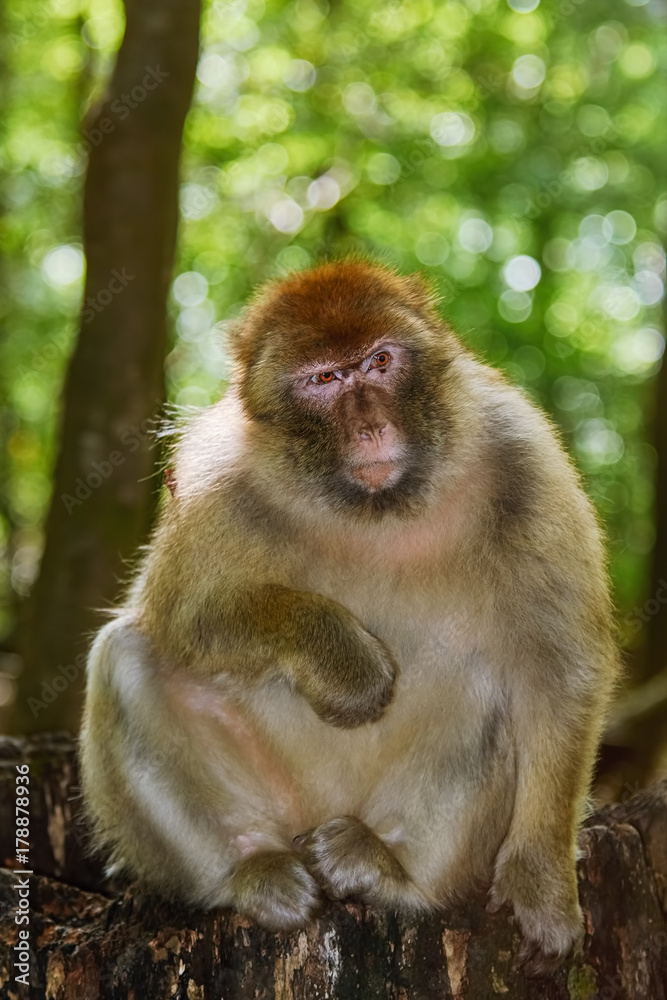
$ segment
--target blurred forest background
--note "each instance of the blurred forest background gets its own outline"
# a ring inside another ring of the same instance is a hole
[[[0,435],[0,721],[3,728],[25,731],[78,726],[87,637],[118,592],[154,514],[163,476],[157,426],[167,399],[180,407],[203,406],[221,395],[228,372],[223,330],[261,280],[353,250],[369,253],[406,271],[422,270],[440,291],[443,312],[475,351],[526,388],[559,425],[606,527],[620,635],[628,663],[628,680],[610,724],[601,773],[617,791],[665,768],[667,717],[667,366],[661,369],[667,216],[664,71],[667,64],[666,9],[656,0],[389,0],[385,5],[363,0],[215,0],[200,10],[192,0],[3,0],[0,69]]]

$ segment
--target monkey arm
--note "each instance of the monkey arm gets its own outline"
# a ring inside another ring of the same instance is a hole
[[[394,661],[382,643],[367,631],[355,617],[341,605],[323,596],[272,584],[267,584],[235,592],[225,603],[223,614],[226,641],[231,641],[238,651],[247,650],[264,672],[278,669],[291,681],[323,720],[337,726],[349,727],[378,718],[391,699],[396,669]]]
[[[224,590],[194,607],[188,606],[188,619],[185,623],[181,612],[172,617],[181,624],[172,631],[172,654],[169,658],[189,663],[196,672],[208,673],[227,671],[247,683],[257,684],[274,676],[282,676],[289,680],[323,720],[338,727],[352,727],[378,718],[392,697],[396,666],[387,649],[343,606],[323,596],[274,584],[265,584]]]

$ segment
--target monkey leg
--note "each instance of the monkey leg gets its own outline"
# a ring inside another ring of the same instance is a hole
[[[342,899],[353,896],[371,904],[385,907],[398,906],[411,909],[421,909],[428,905],[398,859],[384,842],[363,822],[351,815],[330,819],[308,833],[295,838],[295,846],[308,869],[329,896],[335,899]]]
[[[234,906],[241,912],[250,916],[263,926],[271,930],[291,930],[303,926],[316,917],[324,906],[320,887],[301,859],[291,852],[275,850],[255,853],[242,860],[231,875],[230,886]]]
[[[505,903],[512,906],[523,933],[523,940],[516,962],[527,975],[542,975],[554,970],[583,938],[583,918],[578,900],[576,865],[577,834],[590,773],[594,759],[597,735],[595,720],[580,709],[580,717],[562,717],[542,723],[540,730],[532,724],[531,713],[526,709],[516,717],[518,778],[513,817],[507,837],[497,856],[488,909],[494,913]],[[563,740],[563,732],[568,732],[569,743]],[[549,718],[543,710],[541,718]]]
[[[87,805],[95,826],[97,842],[110,848],[113,871],[127,871],[161,892],[207,907],[235,906],[269,927],[289,929],[309,922],[322,901],[321,889],[291,848],[291,836],[305,824],[298,795],[288,772],[275,760],[234,699],[210,685],[194,684],[182,675],[162,669],[149,642],[130,618],[117,618],[100,631],[91,652],[88,667],[88,700],[82,736],[82,773]]]

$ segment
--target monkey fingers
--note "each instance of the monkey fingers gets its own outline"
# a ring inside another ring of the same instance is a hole
[[[232,874],[230,881],[230,888],[234,898],[234,904],[240,912],[247,914],[269,930],[291,930],[304,926],[318,915],[323,907],[323,899],[319,886],[302,861],[290,852],[274,851],[264,851],[249,856],[240,862]]]
[[[514,961],[514,967],[521,970],[527,977],[537,977],[549,975],[560,966],[572,951],[578,949],[583,939],[583,929],[579,919],[569,927],[557,927],[554,920],[552,928],[547,925],[553,918],[542,915],[539,919],[542,925],[538,932],[540,937],[531,937],[526,932]],[[520,922],[525,928],[526,914],[519,918]],[[534,914],[528,922],[533,923]]]
[[[342,899],[353,896],[365,902],[378,905],[398,905],[411,895],[414,890],[402,865],[380,838],[362,822],[353,816],[343,816],[329,820],[310,832],[294,839],[296,848],[308,869],[331,898]]]
[[[308,668],[299,672],[297,679],[297,687],[323,721],[340,728],[351,728],[379,719],[392,699],[396,674],[396,664],[381,642],[359,626],[354,634],[350,629],[334,648],[330,663],[323,661],[324,669]]]
[[[487,912],[495,915],[506,902],[512,906],[522,932],[523,938],[513,966],[531,978],[546,975],[558,968],[571,952],[579,946],[583,938],[583,919],[576,895],[571,900],[566,893],[558,898],[545,886],[541,906],[537,901],[532,905],[521,904],[513,897],[517,895],[506,883],[503,889],[497,881],[490,891]]]

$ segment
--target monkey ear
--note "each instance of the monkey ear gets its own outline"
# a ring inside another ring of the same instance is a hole
[[[250,367],[262,352],[266,338],[264,334],[267,323],[267,317],[271,317],[273,307],[281,300],[285,280],[275,279],[256,289],[254,295],[238,316],[225,327],[224,334],[225,347],[233,359],[244,368]]]
[[[223,332],[223,341],[225,352],[244,367],[248,365],[251,359],[253,344],[252,332],[248,329],[247,310],[240,317],[225,326]]]

